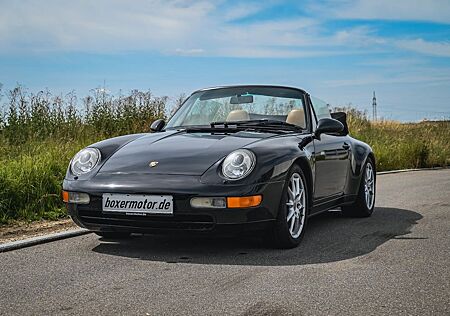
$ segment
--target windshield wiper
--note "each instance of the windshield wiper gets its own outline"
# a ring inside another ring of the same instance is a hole
[[[260,119],[256,120],[237,121],[229,122],[211,122],[211,128],[215,128],[219,126],[223,126],[224,128],[235,127],[237,128],[242,127],[250,127],[264,129],[269,129],[274,130],[272,129],[288,130],[297,131],[301,131],[304,129],[299,126],[283,121],[267,119]]]
[[[259,119],[255,120],[235,121],[212,122],[209,126],[203,125],[179,126],[176,128],[180,131],[184,131],[188,133],[204,132],[217,133],[234,133],[245,130],[264,131],[274,133],[299,132],[304,130],[299,126],[282,121],[266,119]]]

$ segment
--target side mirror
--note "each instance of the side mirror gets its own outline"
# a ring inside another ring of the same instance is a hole
[[[347,114],[344,112],[335,112],[331,113],[331,118],[335,119],[342,123],[344,126],[344,128],[340,135],[344,136],[349,134],[349,131],[347,121]]]
[[[344,125],[340,122],[334,119],[330,118],[323,118],[319,120],[315,133],[314,133],[316,138],[320,139],[320,135],[324,133],[327,134],[337,134],[341,133],[344,129]]]
[[[159,132],[164,128],[166,123],[165,122],[163,119],[158,119],[151,124],[150,129],[151,131],[155,132]]]

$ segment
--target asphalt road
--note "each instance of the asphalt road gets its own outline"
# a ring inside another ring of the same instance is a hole
[[[343,218],[337,213],[324,214],[310,220],[305,238],[300,247],[290,250],[275,250],[267,248],[257,239],[236,238],[232,239],[187,237],[136,237],[123,243],[103,241],[92,234],[0,254],[0,314],[41,314],[73,314],[182,315],[192,314],[213,315],[320,315],[376,315],[381,314],[416,315],[450,315],[450,170],[439,170],[383,175],[378,177],[376,210],[372,218],[358,219]]]

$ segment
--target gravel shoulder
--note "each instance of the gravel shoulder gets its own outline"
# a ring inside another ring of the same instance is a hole
[[[53,233],[61,232],[73,229],[78,228],[73,222],[70,218],[53,221],[49,221],[23,222],[16,222],[11,224],[5,225],[0,225],[0,244],[45,235]]]

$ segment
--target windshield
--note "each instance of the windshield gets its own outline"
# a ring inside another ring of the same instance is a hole
[[[237,87],[221,88],[197,92],[190,96],[183,105],[174,115],[167,124],[167,128],[171,128],[195,126],[208,126],[212,123],[217,122],[236,122],[262,120],[271,120],[284,122],[298,126],[302,128],[306,128],[306,124],[304,106],[304,96],[302,92],[295,89],[275,87],[252,86],[254,87]]]

